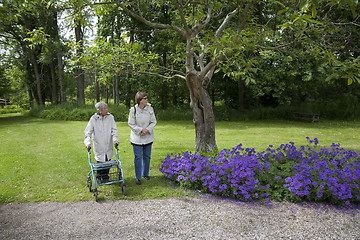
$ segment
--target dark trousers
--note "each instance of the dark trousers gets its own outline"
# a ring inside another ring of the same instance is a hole
[[[104,182],[108,182],[109,180],[109,169],[104,169],[102,170],[97,170],[97,174],[96,178],[100,181]],[[108,159],[107,156],[107,155],[105,155],[105,161],[109,161],[112,159]]]

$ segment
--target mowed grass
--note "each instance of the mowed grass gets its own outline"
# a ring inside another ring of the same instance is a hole
[[[0,203],[17,202],[56,201],[94,201],[94,195],[87,189],[86,181],[89,170],[87,152],[83,144],[84,132],[87,122],[54,121],[18,116],[4,116],[0,116]],[[153,145],[150,174],[151,180],[142,180],[142,185],[135,185],[135,178],[132,147],[129,141],[129,128],[126,122],[117,122],[120,140],[119,156],[123,166],[127,195],[123,196],[118,184],[103,186],[98,187],[99,195],[99,200],[160,198],[175,197],[184,197],[191,193],[175,187],[159,171],[163,159],[170,153],[180,153],[186,151],[194,152],[195,132],[194,127],[191,121],[159,121],[155,129],[155,141]],[[246,122],[216,122],[216,136],[218,149],[231,148],[241,143],[245,147],[254,148],[258,151],[263,151],[270,145],[278,146],[283,143],[294,142],[298,146],[307,144],[306,136],[319,139],[319,145],[328,147],[332,142],[341,143],[342,147],[359,152],[359,122],[324,121],[317,123],[282,121],[250,121]]]

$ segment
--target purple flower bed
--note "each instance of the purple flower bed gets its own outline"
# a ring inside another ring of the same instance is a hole
[[[305,201],[326,202],[336,204],[347,204],[360,202],[359,182],[360,174],[360,157],[355,151],[347,151],[340,147],[340,144],[333,144],[328,148],[319,148],[317,137],[313,140],[307,137],[311,146],[301,146],[297,148],[293,142],[282,144],[276,149],[270,145],[265,151],[256,152],[254,148],[243,148],[241,144],[231,149],[224,149],[219,152],[212,146],[204,153],[197,153],[193,154],[186,152],[177,155],[169,154],[162,163],[160,170],[166,177],[180,183],[181,186],[191,189],[195,189],[221,196],[236,198],[248,201],[257,200],[266,204],[272,199],[279,200],[288,200],[294,202]]]

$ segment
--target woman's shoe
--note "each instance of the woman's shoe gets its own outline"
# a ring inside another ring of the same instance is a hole
[[[149,180],[150,180],[150,177],[148,176],[143,176],[144,179]]]
[[[140,179],[136,179],[136,183],[137,185],[141,185],[141,183]]]

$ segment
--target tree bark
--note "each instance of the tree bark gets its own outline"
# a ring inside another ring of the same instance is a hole
[[[100,89],[99,82],[96,78],[96,74],[95,76],[95,83],[96,97],[96,101],[99,102],[100,102]]]
[[[141,14],[137,14],[126,7],[121,1],[117,1],[118,6],[127,14],[133,18],[153,28],[166,29],[178,32],[186,41],[186,53],[185,66],[186,70],[185,77],[188,88],[190,92],[190,106],[193,112],[193,120],[195,127],[196,136],[195,143],[195,151],[205,151],[208,146],[213,145],[216,147],[215,134],[215,119],[210,97],[207,90],[209,84],[214,73],[215,68],[218,62],[224,59],[223,55],[217,57],[209,62],[205,65],[204,57],[205,51],[200,51],[200,55],[196,56],[192,41],[196,38],[200,32],[210,21],[212,17],[212,9],[211,4],[208,5],[207,10],[202,19],[190,25],[187,22],[186,15],[182,4],[178,1],[172,0],[171,3],[177,8],[181,22],[182,27],[169,24],[165,24],[152,22],[144,18]],[[222,34],[229,24],[232,18],[239,10],[239,6],[236,9],[228,13],[214,34],[215,39],[219,40]],[[254,1],[248,4],[244,12],[246,13],[250,8]],[[197,58],[197,64],[194,63],[194,58]]]
[[[32,81],[31,68],[30,63],[27,58],[25,62],[26,70],[26,83],[28,91],[29,100],[29,104],[31,108],[34,107],[34,95],[32,85]]]
[[[57,55],[58,76],[59,80],[60,90],[60,102],[66,102],[66,95],[64,89],[64,66],[62,56],[64,55],[60,52],[58,52]]]
[[[54,63],[52,62],[50,62],[49,68],[50,66],[51,80],[51,97],[52,105],[56,105],[57,103],[57,88],[55,74]]]
[[[114,93],[113,91],[114,103],[116,105],[120,104],[119,103],[119,76],[120,75],[116,74],[113,80],[114,80],[113,87]]]
[[[244,81],[241,76],[238,79],[238,109],[239,111],[244,110],[244,88],[245,86]]]
[[[166,80],[164,79],[163,83],[162,81],[161,91],[162,107],[163,109],[167,109],[168,105],[168,85]],[[164,68],[165,67],[166,69],[167,65],[167,53],[168,52],[164,51],[162,56]]]
[[[77,65],[76,73],[77,85],[77,100],[78,104],[85,104],[85,92],[84,94],[85,83],[84,72],[81,66],[81,62],[78,62]],[[79,60],[81,58],[84,50],[83,49],[83,33],[81,27],[81,23],[80,19],[76,21],[75,26],[75,30],[76,42],[78,47],[77,48],[76,54]]]
[[[214,115],[210,96],[208,93],[207,89],[202,86],[203,78],[196,71],[192,71],[187,73],[186,78],[187,85],[190,92],[190,106],[193,112],[193,121],[195,128],[195,151],[199,152],[204,151],[211,145],[216,146],[215,133],[215,119]]]
[[[34,69],[35,79],[36,83],[37,97],[37,102],[39,106],[44,106],[43,100],[42,97],[41,82],[41,78],[38,69],[38,65],[36,60],[35,55],[33,50],[29,50],[31,61],[32,64]]]
[[[107,84],[105,84],[105,96],[106,94],[105,98],[107,99],[105,101],[108,105],[109,101],[109,88]]]

